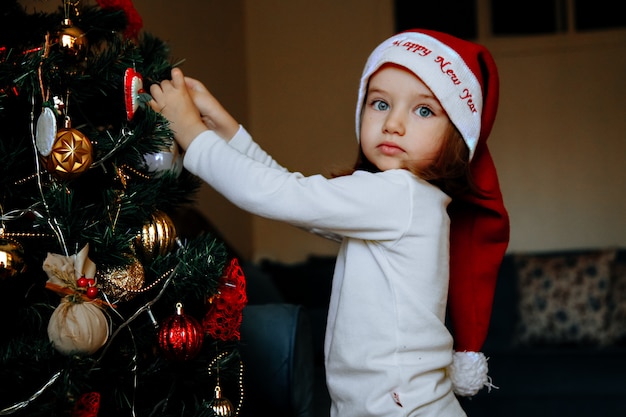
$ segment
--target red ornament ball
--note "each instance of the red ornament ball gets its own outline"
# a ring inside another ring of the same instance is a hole
[[[177,303],[176,308],[176,313],[163,321],[158,332],[158,344],[165,358],[176,361],[183,361],[193,359],[201,351],[204,335],[203,328],[196,319],[191,316],[183,314],[182,303]]]

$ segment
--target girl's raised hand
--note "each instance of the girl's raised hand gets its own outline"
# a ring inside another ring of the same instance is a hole
[[[200,112],[194,103],[186,84],[184,75],[180,69],[174,68],[172,71],[172,80],[164,80],[159,84],[153,84],[150,88],[152,99],[149,104],[156,111],[161,113],[164,117],[168,119],[176,140],[182,148],[186,150],[195,137],[208,128],[201,118]]]

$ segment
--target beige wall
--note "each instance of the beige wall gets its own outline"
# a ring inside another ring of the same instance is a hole
[[[187,58],[182,68],[189,74],[204,81],[275,159],[288,168],[308,174],[317,173],[327,174],[337,168],[351,166],[357,153],[354,129],[354,112],[357,84],[365,57],[380,40],[393,32],[392,2],[388,0],[320,0],[313,2],[299,0],[225,1],[180,0],[175,4],[162,0],[134,0],[135,5],[144,18],[145,29],[170,42],[174,56]],[[216,226],[230,243],[246,258],[256,260],[264,258],[292,261],[302,259],[309,254],[334,254],[338,248],[336,244],[288,225],[242,213],[206,186],[201,193],[198,207]]]
[[[303,1],[265,0],[247,2],[248,58],[250,113],[250,131],[274,158],[289,169],[309,174],[320,173],[327,174],[339,167],[345,168],[352,165],[357,155],[357,144],[354,129],[354,113],[359,76],[368,53],[379,41],[393,32],[393,19],[391,13],[391,0],[331,0]],[[254,222],[254,259],[267,258],[286,260],[298,260],[312,253],[335,254],[338,248],[335,243],[279,222],[256,218]]]
[[[393,31],[392,0],[325,0],[309,1],[249,0],[134,0],[148,31],[170,42],[174,57],[187,59],[182,69],[205,82],[232,113],[244,123],[258,141],[283,165],[306,174],[330,172],[334,167],[350,165],[355,157],[354,112],[356,90],[361,68],[370,50]],[[490,142],[511,219],[511,251],[626,245],[626,30],[611,33],[482,41],[492,50],[501,72],[501,106]],[[287,262],[300,260],[311,254],[335,254],[336,245],[286,225],[253,217],[234,208],[205,186],[198,206],[234,246],[248,259],[270,258]]]
[[[246,51],[245,5],[242,0],[215,1],[209,0],[134,0],[134,4],[143,19],[144,30],[153,34],[168,42],[171,48],[173,60],[185,59],[181,67],[187,75],[200,79],[238,120],[245,125],[249,124],[249,114]],[[245,258],[251,258],[254,253],[254,220],[251,215],[233,206],[207,185],[199,191],[197,208],[211,221],[228,242],[232,246]]]
[[[500,175],[502,187],[511,218],[511,251],[626,245],[626,31],[607,33],[507,41],[489,43],[499,66],[502,80],[500,113],[490,141]]]

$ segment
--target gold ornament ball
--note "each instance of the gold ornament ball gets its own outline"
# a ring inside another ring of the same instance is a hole
[[[80,29],[72,25],[71,21],[67,18],[58,32],[56,33],[59,49],[68,56],[81,60],[85,58],[88,47],[87,39],[84,32]]]
[[[78,130],[71,128],[63,128],[58,131],[50,153],[47,159],[47,169],[57,177],[64,180],[71,180],[88,169],[93,161],[92,150],[92,145],[89,139]]]
[[[121,301],[128,301],[135,297],[144,284],[145,278],[145,273],[143,265],[135,258],[131,264],[119,267],[113,267],[107,268],[102,271],[98,271],[98,280],[101,290],[108,296],[112,298],[114,302]]]
[[[138,252],[144,259],[151,260],[160,255],[163,256],[172,251],[176,242],[176,231],[175,226],[171,218],[164,211],[156,211],[145,225],[135,239],[135,247]]]
[[[12,240],[13,239],[0,238],[0,281],[22,273],[26,270],[26,265],[24,259],[24,251],[22,245],[16,241]]]
[[[220,385],[216,385],[214,393],[214,398],[212,402],[211,407],[216,416],[223,417],[230,417],[234,415],[234,408],[231,402],[226,398],[222,397]]]

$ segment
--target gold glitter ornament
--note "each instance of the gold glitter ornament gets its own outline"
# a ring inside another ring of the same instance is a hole
[[[163,256],[172,251],[176,242],[176,231],[175,226],[171,218],[164,211],[155,211],[135,239],[135,249],[142,258],[147,260],[151,260],[160,255]]]
[[[26,265],[24,259],[24,251],[22,245],[18,242],[12,239],[8,239],[0,236],[0,281],[22,273],[26,270]]]
[[[88,169],[93,161],[92,150],[92,145],[89,139],[79,131],[70,127],[69,119],[66,119],[66,126],[58,131],[54,142],[47,158],[47,170],[62,180],[71,180]]]
[[[145,273],[143,265],[135,258],[131,264],[118,267],[111,267],[107,268],[102,271],[99,270],[97,274],[101,291],[111,298],[112,302],[129,301],[137,295],[143,287],[145,279]]]

